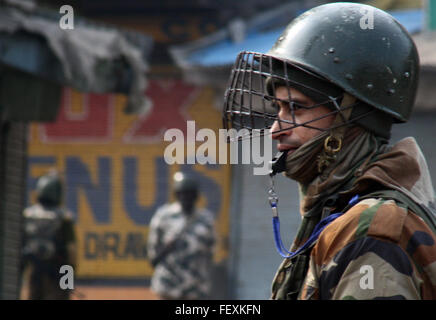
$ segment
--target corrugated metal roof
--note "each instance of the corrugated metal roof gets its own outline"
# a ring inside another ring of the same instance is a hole
[[[235,58],[239,52],[246,50],[261,52],[267,52],[272,46],[283,30],[282,28],[268,32],[262,33],[252,32],[246,35],[243,41],[238,43],[234,43],[229,39],[224,40],[215,44],[192,53],[188,58],[189,63],[206,67],[209,66],[216,66],[227,65],[233,63]]]
[[[223,30],[214,35],[208,37],[210,41],[205,39],[189,44],[172,48],[171,52],[175,60],[180,67],[184,68],[192,66],[199,67],[219,67],[233,64],[236,56],[241,51],[267,52],[273,45],[285,27],[284,25],[272,30],[265,31],[247,26],[247,32],[245,38],[240,42],[233,42],[230,33]],[[413,9],[411,10],[397,10],[388,12],[397,20],[412,34],[421,31],[424,26],[424,14],[422,9]],[[283,10],[275,10],[277,18],[286,15],[288,23],[292,17]],[[294,7],[294,16],[300,14],[303,10],[298,10]],[[271,23],[275,22],[273,16],[271,20]]]

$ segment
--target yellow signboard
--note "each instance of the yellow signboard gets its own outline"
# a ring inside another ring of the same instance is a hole
[[[164,158],[164,150],[169,143],[163,140],[165,129],[177,128],[185,132],[187,121],[194,119],[197,129],[208,128],[218,131],[221,124],[221,113],[213,107],[213,93],[211,89],[192,86],[178,80],[160,81],[150,81],[147,96],[151,99],[152,107],[150,112],[141,116],[124,114],[125,99],[122,95],[106,94],[82,94],[68,88],[64,89],[61,106],[56,123],[31,124],[29,142],[28,199],[34,201],[34,190],[37,178],[54,166],[62,173],[65,185],[64,205],[75,215],[78,244],[78,257],[77,276],[91,278],[109,277],[114,278],[149,277],[153,271],[147,259],[146,244],[150,219],[158,207],[174,199],[171,190],[172,176],[178,170],[192,173],[200,181],[202,195],[198,205],[208,207],[216,215],[216,227],[219,238],[215,259],[218,263],[227,257],[227,242],[229,227],[230,165],[168,165]]]

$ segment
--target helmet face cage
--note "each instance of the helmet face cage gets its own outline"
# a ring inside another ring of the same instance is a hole
[[[295,80],[292,72],[303,72],[309,76],[315,77],[316,81],[327,81],[313,73],[287,61],[276,58],[266,54],[244,51],[239,54],[233,67],[225,97],[223,113],[224,129],[247,129],[247,136],[238,135],[239,140],[252,136],[254,130],[258,130],[258,135],[265,135],[289,130],[301,126],[322,131],[327,131],[333,129],[335,124],[328,128],[317,127],[314,122],[340,113],[343,119],[337,127],[354,121],[345,118],[341,112],[355,105],[340,106],[343,97],[343,93],[336,96],[331,96],[312,87]],[[304,109],[308,110],[318,108],[322,106],[328,106],[330,111],[326,114],[303,122],[298,122],[295,115],[296,109]],[[317,96],[316,102],[311,105],[302,105],[294,101],[289,87],[293,87],[310,97]],[[280,119],[278,113],[280,104],[289,105],[289,116],[285,119]],[[284,99],[277,98],[275,92],[280,85],[288,88],[288,96]],[[279,128],[272,133],[270,129],[276,120]]]

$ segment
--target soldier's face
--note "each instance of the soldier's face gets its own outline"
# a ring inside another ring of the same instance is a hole
[[[294,126],[294,124],[284,122],[280,122],[276,120],[273,124],[270,130],[272,133],[272,138],[278,141],[277,147],[279,151],[289,150],[288,153],[292,153],[299,147],[314,137],[320,134],[322,131],[312,128],[300,126],[287,130],[286,129]],[[292,101],[305,107],[309,107],[316,104],[313,100],[296,89],[281,86],[277,88],[275,94],[276,98],[281,99],[277,101],[278,113],[278,118],[282,120],[294,121],[289,102],[279,101],[282,100],[289,101],[289,95]],[[332,111],[324,106],[318,106],[311,109],[298,108],[294,109],[295,124],[301,124],[314,119],[320,119],[306,124],[309,126],[324,129],[329,128],[333,123],[335,116],[333,115],[325,116]],[[284,130],[279,132],[273,131]]]
[[[176,192],[176,197],[180,204],[181,204],[183,211],[187,214],[191,214],[193,211],[197,198],[197,192],[188,190],[184,190],[186,191],[182,191]]]

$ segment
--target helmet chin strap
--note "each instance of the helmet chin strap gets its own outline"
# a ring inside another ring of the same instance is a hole
[[[345,124],[347,124],[352,112],[353,107],[347,107],[355,103],[356,99],[355,97],[345,92],[340,106],[340,107],[340,109],[332,125],[333,129],[331,129],[330,134],[324,141],[324,148],[317,160],[318,164],[318,172],[321,173],[333,162],[335,161],[337,153],[342,149],[342,143],[346,128]]]

